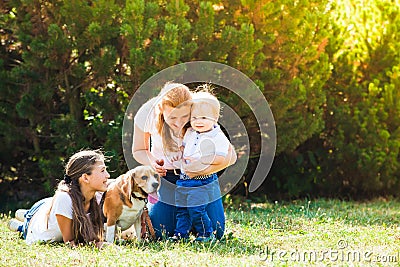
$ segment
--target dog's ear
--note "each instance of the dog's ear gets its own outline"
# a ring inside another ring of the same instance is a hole
[[[147,196],[147,194],[135,179],[135,178],[140,179],[142,179],[141,175],[143,174],[143,170],[141,169],[139,169],[133,173],[132,178],[132,190],[133,194],[137,197],[142,197],[146,198]]]
[[[132,171],[131,180],[131,192],[139,192],[140,190],[140,188],[135,180],[136,175],[137,175],[136,171]]]
[[[133,178],[131,173],[128,173],[125,178],[125,181],[122,186],[121,189],[123,196],[123,202],[129,207],[133,206],[132,205],[131,199],[132,189],[132,180]]]

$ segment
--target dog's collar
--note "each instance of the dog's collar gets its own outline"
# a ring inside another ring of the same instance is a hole
[[[134,198],[140,200],[146,201],[147,199],[147,193],[145,197],[141,196],[143,195],[137,196],[136,193],[138,192],[134,192],[131,194],[131,198]]]

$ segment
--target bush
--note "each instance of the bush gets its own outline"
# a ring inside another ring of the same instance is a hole
[[[162,69],[178,63],[197,60],[208,60],[227,64],[247,74],[259,87],[271,106],[276,122],[278,140],[277,153],[269,179],[258,192],[295,197],[309,194],[363,196],[381,194],[395,194],[399,184],[399,43],[397,31],[399,24],[399,7],[386,0],[370,1],[360,9],[348,1],[244,1],[166,1],[161,5],[156,1],[101,1],[94,4],[89,1],[34,1],[16,0],[1,5],[0,92],[1,109],[0,136],[3,148],[0,154],[2,183],[26,183],[43,185],[43,191],[48,192],[62,174],[64,160],[81,148],[103,147],[113,158],[110,164],[115,176],[126,170],[121,144],[121,132],[124,113],[131,96],[144,81]],[[251,138],[251,162],[240,187],[245,189],[254,170],[259,152],[258,126],[251,111],[243,101],[221,89],[217,89],[218,97],[231,106],[241,117]]]

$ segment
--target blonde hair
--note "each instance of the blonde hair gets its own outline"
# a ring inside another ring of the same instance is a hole
[[[195,109],[199,109],[204,114],[211,115],[209,116],[217,121],[218,121],[220,114],[220,103],[216,97],[209,92],[205,91],[200,91],[193,94],[192,106],[191,110]]]
[[[158,119],[156,124],[157,132],[161,135],[163,144],[164,150],[168,151],[173,152],[179,151],[179,146],[173,139],[171,134],[171,130],[169,126],[166,122],[162,111],[166,106],[173,108],[178,108],[191,105],[192,96],[190,92],[188,87],[183,84],[177,83],[166,83],[162,89],[159,95],[161,99],[160,106],[160,111],[158,115]],[[185,126],[182,133],[183,135],[188,126]]]
[[[87,217],[84,207],[84,198],[79,183],[79,178],[85,173],[89,175],[91,174],[96,163],[100,161],[104,161],[105,157],[100,150],[83,150],[71,156],[65,167],[65,173],[68,180],[64,179],[59,183],[57,191],[67,192],[70,196],[72,200],[73,219],[72,217],[73,225],[74,241],[77,243],[89,243],[95,241],[101,241],[103,233],[103,215],[100,206],[97,202],[95,196],[90,202],[89,214]]]

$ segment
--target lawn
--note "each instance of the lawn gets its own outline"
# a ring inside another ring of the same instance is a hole
[[[0,243],[0,266],[264,266],[400,266],[400,201],[392,199],[381,199],[365,202],[348,202],[336,200],[300,200],[289,202],[277,202],[257,203],[226,198],[227,231],[224,239],[215,243],[199,244],[191,242],[181,243],[160,242],[148,243],[132,243],[107,247],[101,251],[90,246],[72,249],[62,244],[46,244],[27,246],[15,233],[8,230],[7,223],[10,215],[2,215],[0,219],[1,238]]]

